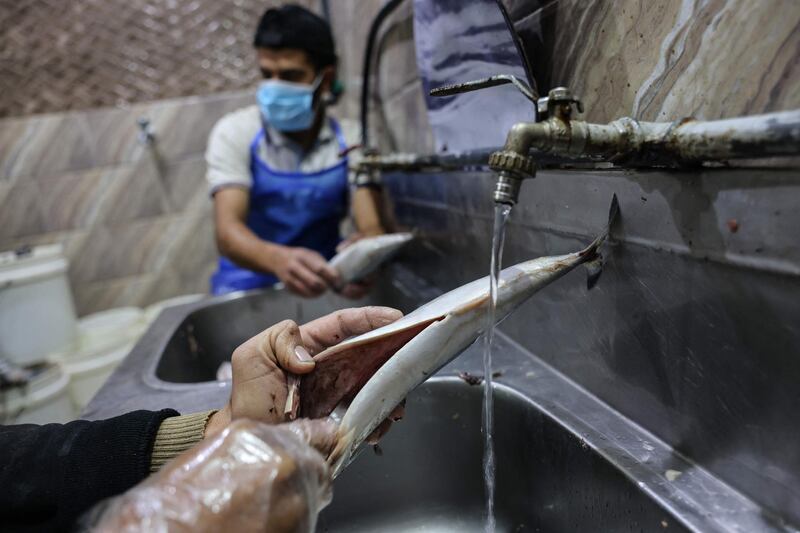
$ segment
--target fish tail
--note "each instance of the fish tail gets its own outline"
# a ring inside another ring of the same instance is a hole
[[[603,258],[598,250],[608,237],[615,223],[619,216],[619,204],[616,194],[614,194],[612,200],[609,211],[609,215],[607,224],[602,233],[595,238],[592,243],[579,253],[587,270],[587,289],[593,288],[599,279],[602,272],[603,262]]]

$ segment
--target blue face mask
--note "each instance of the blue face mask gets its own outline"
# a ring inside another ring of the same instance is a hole
[[[315,116],[315,110],[313,104],[314,94],[322,79],[321,75],[310,85],[288,82],[280,80],[265,80],[258,87],[256,96],[261,113],[265,121],[271,126],[280,131],[289,132],[307,130],[312,126]]]

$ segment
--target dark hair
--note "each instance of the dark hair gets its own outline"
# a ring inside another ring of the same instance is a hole
[[[317,70],[329,66],[336,65],[337,60],[333,38],[329,24],[325,20],[308,10],[298,5],[286,5],[279,8],[268,9],[262,16],[255,33],[254,44],[256,48],[289,49],[299,49],[305,51]]]

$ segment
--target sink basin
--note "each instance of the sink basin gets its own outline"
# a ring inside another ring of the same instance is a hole
[[[343,308],[366,305],[370,305],[372,299],[355,302],[331,293],[312,300],[300,298],[282,291],[269,290],[243,297],[224,300],[189,312],[171,333],[155,369],[155,377],[162,381],[173,383],[193,383],[215,381],[217,369],[222,362],[229,361],[232,353],[241,343],[272,325],[289,318],[301,324]]]
[[[482,472],[481,387],[469,386],[459,379],[442,378],[429,381],[408,397],[407,415],[380,443],[380,455],[366,448],[335,482],[333,503],[319,516],[319,532],[428,531],[482,531],[485,509]],[[603,531],[607,532],[688,531],[653,501],[633,482],[581,439],[544,414],[523,396],[504,386],[495,387],[496,498],[497,531],[524,532]]]
[[[496,381],[495,436],[497,458],[496,513],[498,531],[602,531],[606,532],[655,531],[737,532],[792,531],[759,506],[550,367],[500,330],[495,337],[493,369],[502,374]],[[480,420],[482,390],[453,377],[461,371],[482,374],[482,343],[476,343],[408,397],[407,416],[381,443],[382,456],[367,447],[336,481],[334,501],[320,516],[318,531],[483,531],[484,509]],[[221,407],[230,397],[230,381],[215,381],[217,368],[241,342],[286,317],[302,323],[344,307],[384,303],[408,311],[438,294],[417,278],[400,270],[392,275],[392,284],[378,284],[370,298],[355,303],[332,294],[308,301],[275,289],[229,295],[165,310],[81,414],[86,419],[103,419],[133,410],[172,407],[183,414]]]

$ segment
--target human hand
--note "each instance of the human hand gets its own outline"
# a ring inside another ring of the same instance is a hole
[[[347,283],[337,292],[346,298],[353,300],[357,300],[365,297],[371,289],[374,281],[365,279],[360,281]]]
[[[372,306],[340,310],[301,326],[290,320],[280,322],[245,342],[234,351],[232,358],[233,375],[231,396],[227,405],[212,416],[206,427],[206,435],[210,435],[227,426],[232,419],[247,418],[273,424],[283,421],[289,390],[286,379],[291,375],[308,374],[314,370],[315,364],[312,356],[352,336],[362,334],[393,322],[403,316],[400,311],[386,307]],[[398,419],[403,417],[402,406],[398,408],[389,418]],[[380,436],[388,430],[389,422],[379,428],[375,436]]]
[[[276,261],[274,273],[290,291],[304,297],[314,297],[324,293],[327,288],[337,286],[340,282],[338,272],[329,266],[324,257],[315,251],[300,247],[282,247]]]
[[[359,232],[354,232],[346,238],[339,243],[335,250],[337,254],[341,252],[359,240],[360,240],[366,236]]]
[[[271,426],[250,420],[237,420],[222,431],[185,452],[146,480],[108,503],[93,531],[110,532],[145,531],[197,531],[202,532],[231,531],[314,532],[317,515],[331,500],[331,472],[323,457],[330,453],[335,441],[336,425],[328,420],[300,420],[287,424]]]

